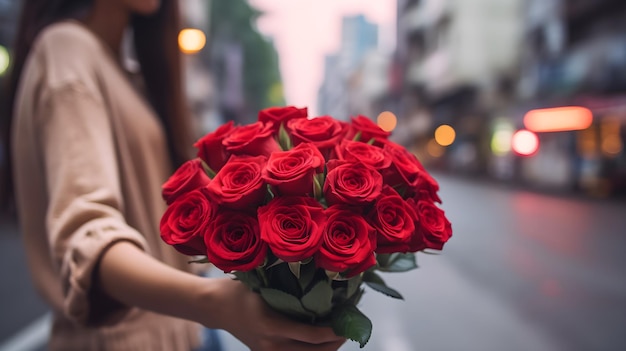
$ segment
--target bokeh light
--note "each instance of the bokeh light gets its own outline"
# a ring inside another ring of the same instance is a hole
[[[431,139],[427,144],[426,148],[428,153],[431,157],[436,158],[441,157],[445,153],[445,149],[434,139]]]
[[[602,141],[601,148],[603,153],[610,156],[614,156],[619,154],[622,150],[623,149],[623,145],[621,139],[617,136],[609,136]]]
[[[194,29],[188,28],[180,31],[178,38],[179,47],[182,52],[186,54],[194,54],[198,52],[203,49],[206,43],[206,37],[204,33],[198,29]]]
[[[397,124],[397,117],[392,112],[388,111],[383,111],[385,112],[380,113],[377,118],[377,123],[379,127],[388,132],[390,132],[394,130]]]
[[[539,141],[538,136],[534,133],[528,130],[519,130],[513,135],[512,140],[512,148],[518,155],[525,156],[530,156],[534,154],[538,151],[539,147]]]
[[[439,126],[435,131],[435,139],[438,144],[442,146],[447,146],[451,145],[454,141],[456,137],[456,133],[454,129],[450,126],[445,124]]]
[[[621,125],[618,119],[612,117],[605,120],[600,124],[601,150],[603,154],[610,157],[614,157],[620,154],[623,148],[623,144],[621,136]]]
[[[492,151],[495,155],[500,156],[507,154],[511,151],[511,144],[513,133],[511,130],[505,129],[499,129],[494,132],[491,141],[490,146]]]
[[[591,124],[593,120],[593,114],[589,109],[578,106],[567,106],[563,107],[531,110],[524,117],[524,126],[529,130],[535,132],[550,132],[563,131],[582,130],[588,128]]]
[[[10,56],[8,51],[4,46],[0,45],[0,76],[2,76],[7,70],[10,64]]]

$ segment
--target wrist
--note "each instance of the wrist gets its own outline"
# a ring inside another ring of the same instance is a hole
[[[190,306],[190,319],[202,324],[208,328],[219,329],[224,329],[221,319],[226,315],[228,310],[227,301],[227,297],[232,293],[231,285],[236,282],[229,278],[208,278],[198,277],[194,281],[194,287],[191,289],[193,296],[190,300],[192,302]]]

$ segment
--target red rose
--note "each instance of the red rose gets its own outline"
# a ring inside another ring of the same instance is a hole
[[[172,246],[180,252],[187,255],[206,255],[206,248],[204,244],[204,237],[206,228],[213,215],[214,210],[210,200],[202,189],[196,189],[180,197],[169,206],[162,217],[160,223],[160,227],[161,237],[163,241]]]
[[[162,196],[168,205],[175,201],[179,197],[184,194],[191,191],[206,186],[210,181],[210,179],[203,170],[200,159],[194,159],[186,162],[179,167],[162,186]]]
[[[348,139],[344,139],[339,146],[336,147],[337,159],[353,162],[360,162],[370,166],[378,170],[388,168],[391,164],[392,159],[383,148],[367,144],[368,143],[353,141]]]
[[[272,107],[262,110],[258,114],[258,121],[265,123],[272,122],[276,131],[280,127],[281,123],[285,123],[289,120],[293,119],[306,118],[308,114],[307,108],[299,108],[292,106],[288,106],[284,107]]]
[[[269,156],[272,152],[281,151],[280,147],[273,135],[272,123],[265,124],[260,122],[247,125],[235,127],[223,141],[226,151],[236,155],[242,155],[259,156],[257,155]]]
[[[351,118],[351,122],[349,130],[347,134],[346,138],[352,140],[360,131],[361,135],[358,141],[367,142],[371,139],[375,140],[379,143],[388,139],[388,138],[391,133],[385,131],[381,128],[369,118],[361,115]]]
[[[196,142],[194,145],[198,150],[197,156],[205,162],[213,171],[218,172],[226,162],[229,156],[225,148],[222,144],[224,139],[233,129],[234,123],[231,121],[224,124],[211,133],[207,134]]]
[[[452,235],[452,231],[451,224],[445,215],[444,211],[438,207],[435,203],[429,200],[423,200],[415,201],[409,198],[408,203],[414,206],[419,223],[417,227],[416,233],[412,241],[411,251],[419,251],[427,248],[432,249],[441,250],[445,244]]]
[[[410,152],[397,144],[387,143],[384,147],[392,158],[392,166],[387,170],[383,172],[385,179],[385,183],[392,186],[405,185],[407,192],[404,197],[414,197],[417,193],[428,194],[429,198],[436,202],[442,202],[437,193],[439,186],[435,179],[428,173],[418,159]]]
[[[311,119],[305,118],[297,119],[293,119],[287,122],[287,128],[295,145],[302,143],[309,142],[316,146],[327,160],[331,151],[341,140],[345,135],[347,131],[347,123],[339,121],[329,116],[323,116]]]
[[[290,150],[281,152],[275,152],[271,155],[263,172],[263,178],[270,184],[275,186],[277,193],[284,196],[289,195],[299,196],[313,193],[313,176],[317,173],[323,173],[324,158],[316,147],[309,143],[303,143]]]
[[[388,253],[401,252],[405,253],[410,251],[410,244],[415,232],[415,223],[417,219],[414,209],[407,203],[402,198],[395,190],[388,186],[383,189],[383,195],[374,203],[374,207],[369,216],[370,221],[378,233],[377,238],[377,253]]]
[[[329,205],[336,204],[361,205],[372,202],[380,195],[383,183],[383,179],[380,173],[374,169],[361,163],[332,160],[327,163],[328,172],[324,187],[324,195]]]
[[[308,197],[276,197],[265,206],[258,208],[258,214],[261,231],[261,239],[267,243],[275,256],[287,262],[297,262],[313,257],[321,244],[322,234],[326,221],[324,210],[316,200]]]
[[[235,271],[249,271],[263,264],[267,254],[267,245],[260,238],[259,224],[256,217],[239,211],[222,210],[217,212],[207,228],[207,234],[205,237],[205,242],[208,260],[218,268],[227,273]]]
[[[376,259],[374,253],[376,246],[376,231],[366,221],[363,217],[341,206],[331,206],[326,211],[328,221],[324,230],[322,244],[315,258],[316,264],[323,269],[334,272],[347,272],[347,277],[352,277],[366,270],[376,264]]]
[[[232,156],[206,188],[211,198],[219,205],[237,209],[246,208],[258,205],[265,199],[266,191],[266,185],[261,175],[267,159],[263,156]]]

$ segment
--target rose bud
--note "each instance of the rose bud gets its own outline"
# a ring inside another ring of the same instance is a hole
[[[226,273],[237,271],[248,271],[256,268],[264,263],[267,253],[267,245],[260,238],[259,225],[256,216],[247,214],[239,211],[225,210],[220,210],[215,214],[207,228],[207,234],[205,237],[205,244],[207,248],[207,257],[210,262]]]
[[[377,253],[383,253],[406,252],[410,251],[410,244],[415,232],[415,223],[417,219],[414,209],[393,189],[385,185],[382,195],[375,201],[371,212],[368,217],[370,222],[377,231]]]
[[[210,181],[210,179],[205,172],[199,159],[194,159],[186,162],[179,167],[162,186],[162,196],[168,205],[175,201],[180,196],[193,190],[206,186]]]
[[[324,160],[322,155],[316,147],[309,143],[303,143],[288,151],[274,152],[269,158],[266,166],[263,171],[263,177],[265,181],[275,187],[277,194],[284,196],[292,195],[295,196],[302,196],[313,193],[313,176],[318,173],[323,173]]]
[[[418,159],[412,153],[396,144],[388,143],[383,148],[392,156],[392,166],[383,172],[385,183],[394,186],[401,185],[405,186],[406,193],[404,194],[404,198],[413,197],[418,194],[427,195],[433,201],[441,203],[441,200],[437,194],[439,187],[437,182],[425,169]]]
[[[224,139],[234,128],[234,122],[230,121],[217,128],[214,132],[207,134],[198,140],[194,145],[198,150],[197,156],[205,162],[216,174],[226,162],[229,156],[229,155],[222,143]]]
[[[376,246],[376,231],[367,222],[362,216],[342,206],[332,206],[325,210],[328,220],[324,230],[322,244],[315,258],[316,264],[327,271],[336,272],[347,272],[346,277],[350,278],[368,269],[376,264],[376,259],[374,253]]]
[[[336,151],[337,159],[352,162],[359,162],[367,165],[379,171],[387,168],[391,165],[392,159],[390,155],[382,148],[362,142],[358,142],[346,139],[344,139],[335,149]]]
[[[353,140],[358,133],[360,133],[360,137],[358,141],[364,142],[368,142],[372,139],[374,139],[377,145],[387,140],[390,134],[392,133],[385,131],[381,128],[369,118],[361,115],[356,117],[352,117],[349,129],[347,133],[346,139]]]
[[[451,224],[445,215],[444,211],[433,202],[429,200],[422,200],[416,201],[410,199],[406,201],[414,207],[417,217],[416,231],[412,239],[410,251],[419,251],[425,249],[429,249],[442,250],[444,245],[452,235],[452,231]]]
[[[327,160],[330,154],[333,149],[344,137],[347,131],[347,123],[336,120],[328,115],[311,119],[293,119],[287,122],[287,129],[291,136],[294,145],[298,145],[302,143],[311,143],[317,147]]]
[[[292,106],[287,106],[285,107],[272,107],[261,110],[258,114],[258,121],[264,123],[271,123],[273,126],[275,132],[280,128],[281,123],[284,124],[288,121],[294,119],[306,119],[308,115],[308,111],[307,108],[299,108]]]
[[[260,204],[265,198],[266,191],[266,184],[261,175],[266,163],[266,158],[262,156],[250,157],[252,156],[232,156],[224,166],[216,175],[206,188],[209,195],[215,203],[229,208],[238,209],[256,206]]]
[[[313,256],[321,246],[322,234],[326,220],[324,210],[316,200],[308,197],[276,197],[265,206],[259,207],[258,212],[262,240],[266,242],[276,257],[287,262],[296,262],[303,261]]]
[[[187,255],[206,255],[206,248],[204,242],[205,229],[212,218],[214,209],[210,200],[202,189],[197,189],[181,196],[168,207],[161,219],[160,224],[161,237],[163,241],[172,246],[180,252]]]
[[[268,157],[272,152],[281,151],[280,146],[274,137],[272,123],[263,124],[260,121],[249,125],[235,127],[224,139],[222,143],[227,152],[237,155],[244,155],[255,156],[262,155]]]
[[[382,187],[383,179],[380,173],[374,169],[361,163],[332,160],[327,163],[328,172],[324,187],[324,195],[329,205],[336,204],[359,205],[370,203],[376,199],[380,194]]]

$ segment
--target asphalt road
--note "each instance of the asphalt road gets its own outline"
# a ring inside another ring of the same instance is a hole
[[[609,351],[626,350],[626,222],[626,203],[550,195],[435,174],[440,183],[444,209],[453,225],[454,235],[439,256],[418,254],[419,269],[410,272],[383,275],[388,284],[403,294],[406,301],[398,301],[368,290],[359,307],[373,320],[374,332],[365,350],[422,351],[579,351]],[[17,234],[10,225],[3,223],[0,228],[0,346],[43,314],[46,309],[33,292],[25,268]],[[223,334],[226,351],[247,350],[229,335]],[[347,342],[341,351],[359,350],[357,343]]]

